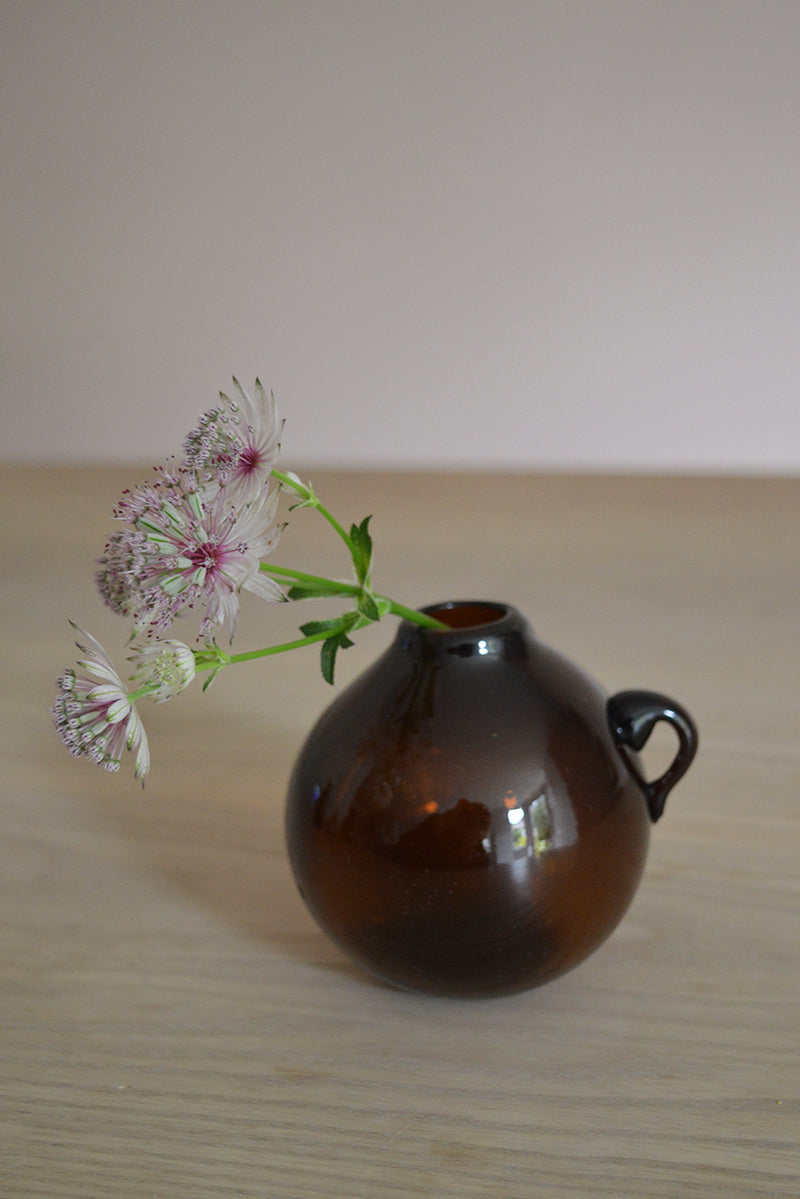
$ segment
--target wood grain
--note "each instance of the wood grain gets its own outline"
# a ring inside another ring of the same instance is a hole
[[[798,607],[800,481],[787,479],[315,474],[315,488],[346,521],[374,512],[377,587],[411,604],[454,598],[503,599],[525,611],[540,636],[581,663],[610,690],[642,684],[685,702],[701,727],[701,753],[656,827],[644,880],[628,916],[608,943],[575,972],[538,990],[498,1001],[456,1002],[394,992],[359,973],[315,929],[291,883],[282,845],[282,804],[289,769],[310,722],[330,699],[313,650],[229,671],[209,690],[145,712],[155,761],[146,789],[67,758],[46,716],[56,674],[74,658],[67,616],[89,627],[122,662],[126,629],[100,605],[91,578],[116,498],[138,471],[10,466],[0,470],[3,521],[2,592],[6,622],[2,699],[0,1070],[0,1195],[62,1199],[218,1199],[225,1196],[300,1199],[615,1197],[758,1199],[800,1193],[800,1085]],[[333,538],[313,514],[301,512],[285,535],[281,560],[339,574],[346,569]],[[300,618],[293,606],[265,610],[252,601],[236,636],[240,648],[292,633]],[[374,657],[394,629],[379,626],[339,659],[340,687]]]

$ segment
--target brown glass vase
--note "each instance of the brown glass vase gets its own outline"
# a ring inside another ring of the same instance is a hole
[[[300,892],[317,922],[348,955],[389,983],[408,989],[454,996],[482,996],[519,991],[549,981],[578,964],[612,932],[631,902],[644,866],[651,823],[660,817],[668,791],[687,769],[696,751],[697,735],[692,719],[678,704],[652,691],[626,691],[610,698],[574,664],[536,640],[521,615],[505,604],[461,601],[425,609],[450,627],[437,632],[404,622],[387,651],[336,699],[311,732],[292,773],[287,806],[287,837],[290,860]],[[662,778],[646,782],[637,756],[658,720],[672,724],[679,738],[675,759]]]

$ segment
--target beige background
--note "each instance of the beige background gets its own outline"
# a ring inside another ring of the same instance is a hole
[[[10,458],[161,459],[235,372],[246,382],[258,372],[277,392],[288,419],[285,452],[303,464],[442,465],[794,472],[800,464],[798,226],[800,95],[800,4],[765,0],[503,2],[242,0],[4,0],[0,5],[0,224],[4,284],[0,292],[0,452]]]

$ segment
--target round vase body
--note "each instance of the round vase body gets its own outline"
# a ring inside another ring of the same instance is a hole
[[[287,808],[287,839],[290,861],[300,892],[319,925],[351,957],[392,985],[441,995],[481,996],[519,991],[549,981],[578,964],[613,931],[632,899],[645,864],[652,814],[634,753],[624,748],[604,691],[573,664],[535,639],[521,615],[504,604],[464,602],[425,609],[451,626],[442,632],[403,622],[392,645],[320,718],[303,747],[291,779]]]

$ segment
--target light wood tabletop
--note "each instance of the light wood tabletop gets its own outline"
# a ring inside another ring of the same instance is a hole
[[[92,580],[118,494],[146,473],[137,469],[6,466],[2,471],[2,591],[6,621],[2,698],[0,1057],[0,1195],[59,1199],[300,1199],[616,1197],[752,1199],[800,1194],[800,628],[800,480],[315,473],[315,488],[343,522],[373,514],[376,588],[410,605],[465,598],[507,601],[523,611],[540,638],[574,659],[609,691],[643,685],[682,701],[700,726],[701,752],[655,828],[643,881],[624,922],[606,943],[578,969],[538,989],[502,999],[453,1001],[391,990],[351,965],[313,924],[290,878],[283,841],[283,800],[291,766],[310,724],[332,698],[313,649],[232,668],[204,695],[198,685],[167,705],[143,707],[154,761],[144,791],[127,764],[113,776],[66,755],[47,716],[57,675],[76,658],[68,617],[90,629],[123,665],[128,627],[101,605]],[[277,560],[321,573],[347,573],[335,539],[317,514],[294,512]],[[310,613],[246,597],[235,646],[242,650],[289,636]],[[362,670],[394,635],[394,623],[382,621],[339,658],[337,690]]]

